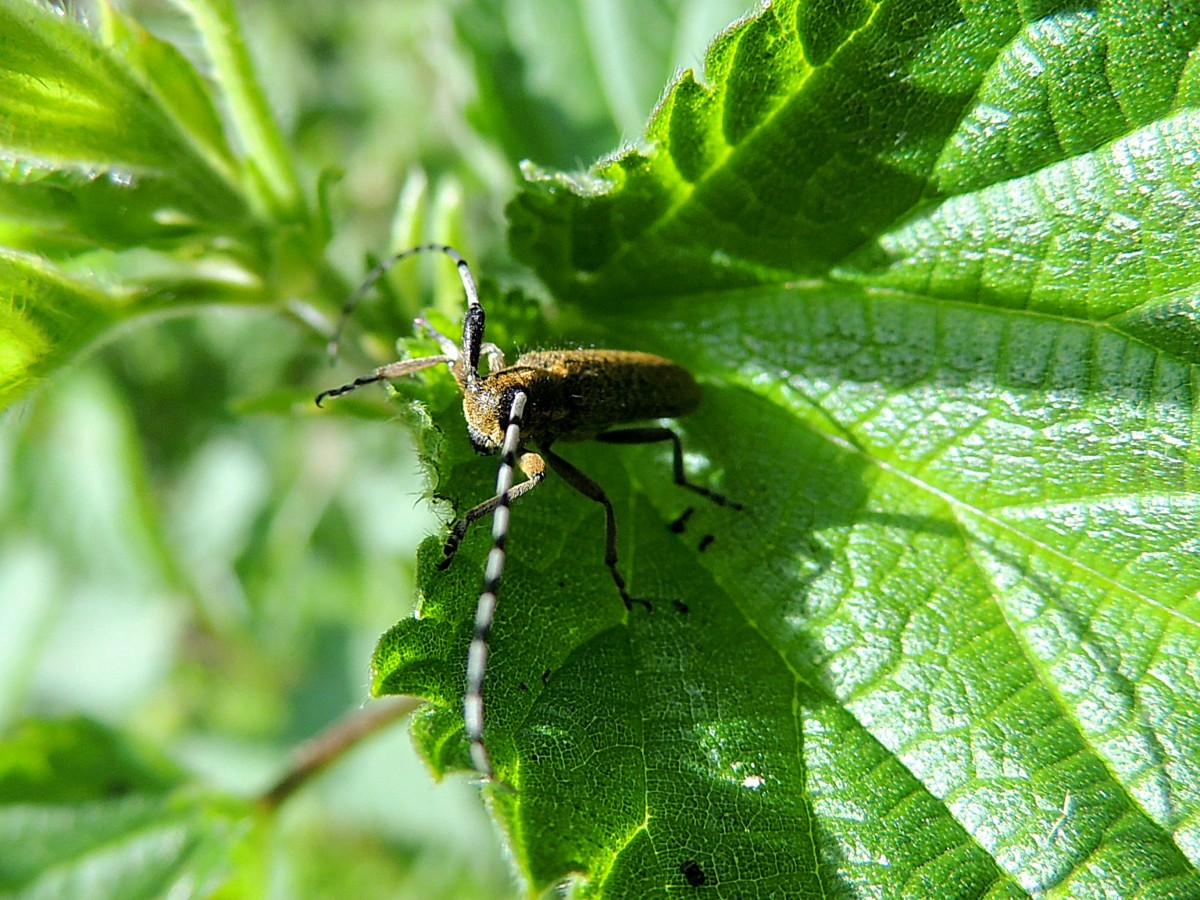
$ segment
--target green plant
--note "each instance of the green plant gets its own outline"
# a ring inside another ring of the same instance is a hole
[[[636,594],[684,601],[626,614],[600,561],[600,513],[551,480],[515,509],[488,684],[488,742],[502,786],[482,789],[533,894],[577,872],[579,894],[635,898],[706,889],[720,896],[1196,896],[1200,861],[1200,543],[1195,499],[1197,312],[1189,285],[1200,221],[1191,57],[1199,19],[1184,5],[944,3],[916,0],[873,3],[779,2],[727,30],[708,51],[702,85],[686,72],[660,101],[641,146],[619,151],[583,176],[530,165],[508,210],[510,247],[557,300],[556,330],[517,293],[488,303],[498,343],[577,341],[657,351],[685,363],[706,382],[703,408],[684,422],[697,473],[746,505],[742,513],[698,507],[681,535],[665,527],[686,507],[656,449],[571,447],[571,457],[611,492],[623,529],[622,557]],[[96,128],[47,130],[36,154],[16,139],[29,92],[71,93],[104,67],[58,65],[0,95],[0,141],[18,161],[3,187],[8,244],[38,256],[6,253],[8,372],[47,374],[119,319],[177,301],[265,303],[292,296],[331,311],[346,286],[326,260],[329,214],[312,205],[237,53],[221,62],[229,32],[204,25],[229,10],[192,3],[244,153],[226,148],[205,87],[171,50],[109,13],[106,55],[80,33],[6,0],[0,74],[39,64],[54,33],[71,54],[131,68],[61,114],[101,109]],[[188,790],[188,778],[92,727],[33,722],[0,747],[0,831],[27,828],[30,797],[52,785],[56,811],[131,796],[190,817],[198,848],[241,847],[232,867],[196,851],[192,883],[255,890],[283,788],[257,805]],[[518,25],[563,7],[464,3],[454,18],[477,84],[475,152],[564,167],[562,134],[591,150],[601,123],[595,85],[621,84],[604,64],[576,80],[545,77],[563,57],[521,54]],[[427,537],[416,559],[422,618],[401,618],[375,649],[373,690],[428,698],[413,722],[419,748],[438,776],[466,766],[460,707],[464,661],[487,536],[475,534],[446,573],[436,571],[440,537]],[[287,568],[306,552],[363,550],[352,523],[298,489],[294,505],[320,524],[298,529],[282,514],[248,531],[277,563],[244,567],[253,627],[233,625],[153,526],[143,534],[209,639],[250,671],[305,638],[279,630],[280,597],[315,593]],[[429,409],[419,440],[436,473],[436,494],[460,506],[486,493],[495,468],[470,454],[450,380],[437,375],[398,389]],[[104,120],[141,135],[134,188],[45,165],[60,132],[99,142]],[[317,386],[318,341],[295,328],[287,382],[231,379],[246,410],[291,413]],[[82,776],[74,767],[80,743],[103,748],[118,779]],[[0,884],[15,890],[49,876],[0,853]],[[364,322],[377,339],[403,333],[411,308]],[[589,99],[549,110],[537,77]],[[341,599],[351,567],[332,559],[320,585]],[[473,182],[495,197],[505,180]]]

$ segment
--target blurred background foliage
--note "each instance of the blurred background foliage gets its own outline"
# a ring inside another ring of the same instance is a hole
[[[321,417],[304,400],[365,362],[352,348],[336,373],[327,367],[322,336],[289,310],[288,301],[310,302],[327,315],[337,308],[331,281],[321,297],[283,297],[263,306],[197,306],[182,314],[137,319],[106,337],[4,412],[0,442],[0,729],[25,716],[87,715],[155,744],[213,786],[249,796],[266,789],[284,769],[291,748],[366,701],[368,654],[380,633],[412,608],[414,548],[439,524],[406,429],[385,415]],[[636,136],[676,67],[698,65],[711,36],[743,11],[744,3],[721,0],[563,4],[542,0],[328,4],[311,0],[263,0],[238,6],[249,49],[310,203],[324,183],[332,227],[326,262],[352,286],[369,256],[420,238],[459,242],[481,272],[508,281],[520,276],[505,256],[503,212],[524,158],[543,166],[578,169]],[[461,779],[435,785],[414,755],[404,728],[394,728],[356,750],[286,806],[270,859],[272,892],[278,896],[508,896],[511,882],[474,788]],[[451,308],[460,301],[453,271],[416,266],[397,275],[396,304],[376,303],[367,315],[386,317],[405,336],[414,310],[430,301],[425,274],[435,272]],[[165,3],[137,2],[121,7],[196,61],[202,57],[187,18]],[[74,5],[64,15],[90,17],[87,5]]]

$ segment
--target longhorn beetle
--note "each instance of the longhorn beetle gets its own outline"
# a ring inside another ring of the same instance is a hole
[[[485,316],[468,262],[451,246],[427,243],[393,255],[376,266],[346,302],[329,348],[333,354],[341,331],[355,307],[381,276],[398,262],[419,252],[440,251],[455,261],[467,298],[461,347],[418,317],[414,326],[437,341],[443,354],[389,363],[345,385],[324,391],[316,399],[317,405],[370,383],[406,376],[445,362],[463,394],[463,408],[473,448],[482,455],[501,454],[495,495],[473,507],[452,525],[438,568],[448,568],[470,525],[489,514],[493,515],[492,546],[486,561],[484,586],[477,605],[473,637],[468,654],[464,708],[465,731],[475,768],[487,779],[494,775],[484,740],[483,686],[489,650],[488,641],[504,567],[511,503],[537,486],[545,477],[547,465],[582,495],[604,506],[606,530],[605,563],[627,610],[636,602],[650,609],[650,602],[632,597],[618,566],[617,529],[613,505],[601,486],[551,449],[556,442],[593,439],[613,444],[673,443],[674,482],[718,504],[740,510],[740,505],[686,478],[680,437],[666,427],[611,428],[624,423],[680,416],[693,411],[700,402],[700,388],[689,371],[664,358],[643,352],[604,350],[555,350],[524,353],[509,367],[497,345],[485,342]],[[527,479],[514,486],[514,467],[520,468]],[[480,355],[487,355],[488,374],[479,373]]]

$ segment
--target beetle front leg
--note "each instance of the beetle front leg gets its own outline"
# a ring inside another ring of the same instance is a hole
[[[443,558],[437,565],[438,570],[444,570],[449,567],[460,545],[471,525],[480,519],[492,514],[500,504],[501,497],[496,495],[470,509],[459,519],[454,522],[443,548]],[[525,450],[517,458],[517,466],[526,476],[526,480],[514,486],[509,492],[510,503],[540,484],[546,473],[546,463],[538,454]]]
[[[427,320],[422,317],[414,319],[414,328],[437,341],[445,356],[451,361],[457,361],[460,356],[458,347],[450,338],[439,331]],[[481,346],[481,352],[487,359],[490,373],[507,367],[503,351],[495,344],[491,342],[483,342]]]
[[[503,350],[495,344],[490,342],[484,342],[481,346],[481,351],[488,361],[488,365],[489,373],[494,373],[504,369],[507,365]]]

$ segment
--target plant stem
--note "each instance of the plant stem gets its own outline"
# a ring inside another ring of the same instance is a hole
[[[419,699],[407,697],[397,697],[371,701],[370,705],[345,716],[332,724],[323,732],[297,748],[290,768],[275,784],[260,797],[260,802],[271,809],[276,809],[303,785],[364,740],[383,728],[408,715],[419,705]]]

